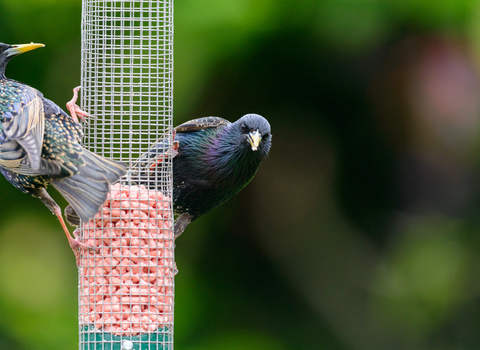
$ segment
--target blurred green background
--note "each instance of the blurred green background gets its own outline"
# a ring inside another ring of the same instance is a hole
[[[180,272],[176,277],[175,348],[185,350],[313,350],[480,349],[480,324],[480,2],[472,0],[176,0],[175,5],[175,125],[199,116],[216,115],[232,120],[252,111],[264,115],[271,123],[274,136],[272,152],[250,185],[232,200],[191,225],[177,242],[176,257]],[[0,178],[0,350],[78,349],[77,310],[77,277],[74,259],[57,220],[40,201],[24,195]],[[10,43],[42,42],[46,47],[11,61],[6,75],[34,86],[61,106],[72,97],[72,88],[80,83],[81,0],[0,0],[0,41]]]

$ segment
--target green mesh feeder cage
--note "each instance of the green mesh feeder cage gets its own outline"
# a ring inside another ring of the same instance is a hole
[[[102,209],[93,220],[79,226],[79,235],[89,245],[95,247],[96,251],[82,251],[79,260],[79,350],[128,350],[132,349],[169,350],[173,348],[174,273],[175,275],[171,176],[172,172],[172,158],[163,156],[156,175],[157,190],[149,190],[132,182],[128,177],[114,185]],[[124,162],[133,170],[136,161],[157,139],[164,138],[172,144],[173,60],[173,0],[131,0],[115,1],[83,0],[82,17],[82,80],[81,108],[97,118],[88,118],[84,123],[84,146],[96,153]]]

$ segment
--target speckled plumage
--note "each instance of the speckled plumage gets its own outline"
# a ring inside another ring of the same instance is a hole
[[[105,200],[111,184],[119,179],[125,172],[125,164],[106,159],[83,148],[81,144],[82,127],[53,102],[43,97],[41,92],[25,84],[5,77],[5,68],[11,57],[44,45],[32,44],[13,46],[0,43],[0,171],[11,184],[23,192],[39,198],[59,219],[71,244],[73,241],[64,223],[58,206],[45,190],[51,183],[76,210],[84,221],[91,219],[98,211]]]
[[[3,129],[0,137],[0,170],[4,175],[12,184],[23,192],[35,195],[35,189],[42,187],[46,188],[49,184],[52,178],[59,179],[65,177],[74,175],[78,170],[78,166],[85,163],[81,156],[83,150],[80,143],[82,134],[81,126],[77,124],[57,106],[53,102],[44,98],[38,91],[38,98],[43,100],[44,110],[44,128],[43,141],[41,151],[40,168],[37,170],[28,168],[32,164],[22,147],[17,143],[15,149],[19,156],[11,160],[10,164],[5,162],[6,155],[5,144],[16,142],[6,138]]]

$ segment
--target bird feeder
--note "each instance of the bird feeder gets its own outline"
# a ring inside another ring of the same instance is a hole
[[[172,158],[163,156],[158,159],[164,163],[156,175],[157,190],[134,185],[127,179],[114,185],[102,209],[94,219],[80,225],[78,233],[84,242],[96,250],[81,250],[79,258],[79,350],[173,349],[173,312],[175,264],[174,255],[172,196]],[[131,167],[147,148],[161,137],[172,143],[173,63],[173,0],[121,0],[117,1],[83,0],[82,15],[82,57],[81,108],[96,118],[88,118],[84,124],[84,146],[90,150],[106,157],[122,161]]]

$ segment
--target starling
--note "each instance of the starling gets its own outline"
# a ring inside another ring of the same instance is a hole
[[[110,189],[110,184],[115,182],[125,174],[126,166],[122,163],[106,159],[83,148],[80,141],[83,135],[81,125],[50,100],[44,98],[41,92],[25,84],[5,77],[5,68],[11,58],[22,53],[45,46],[41,44],[7,45],[0,42],[0,171],[9,182],[18,189],[40,199],[58,218],[74,252],[80,248],[90,248],[71,236],[62,217],[60,208],[46,191],[47,185],[52,184],[77,212],[82,220],[87,221],[94,217],[103,204]],[[80,110],[76,111],[82,116],[89,116]],[[77,110],[76,104],[73,109]]]
[[[229,199],[243,188],[252,180],[260,165],[266,158],[270,150],[272,137],[270,125],[265,118],[257,114],[248,114],[233,123],[218,117],[206,117],[189,121],[176,127],[175,144],[171,147],[166,139],[159,140],[134,164],[129,172],[129,180],[134,184],[141,184],[149,188],[162,190],[157,185],[155,181],[162,166],[164,156],[174,155],[173,162],[173,206],[174,212],[178,217],[175,222],[175,238],[181,235],[189,223],[209,212]]]

